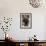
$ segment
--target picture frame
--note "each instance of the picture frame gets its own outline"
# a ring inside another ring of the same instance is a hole
[[[20,28],[23,29],[32,29],[32,13],[20,13]]]

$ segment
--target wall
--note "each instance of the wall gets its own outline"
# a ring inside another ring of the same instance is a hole
[[[45,20],[45,15],[46,15],[45,11],[46,12],[46,9],[45,8],[34,8],[30,6],[29,1],[28,0],[0,0],[0,18],[6,16],[6,17],[12,17],[14,19],[12,20],[13,22],[12,22],[12,25],[10,31],[8,31],[8,32],[10,35],[13,35],[11,37],[13,36],[14,37],[14,40],[16,38],[16,40],[26,40],[29,39],[29,37],[32,37],[35,34],[37,35],[37,37],[39,40],[44,40],[45,39],[45,35],[46,34],[45,31],[46,29],[45,29],[45,22],[46,20]],[[32,13],[32,29],[20,29],[20,13]],[[5,34],[1,30],[0,35],[3,35],[1,33]],[[4,39],[4,37],[0,36],[0,39],[2,39],[3,38]],[[45,33],[45,34],[44,33]]]

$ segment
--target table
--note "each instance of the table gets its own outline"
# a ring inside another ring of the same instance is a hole
[[[11,44],[13,44],[17,46],[20,46],[20,44],[23,44],[23,46],[40,46],[41,45],[42,46],[43,43],[44,46],[46,46],[46,41],[46,40],[43,40],[35,41],[23,40],[11,40],[10,42],[10,39],[8,43]],[[45,45],[44,45],[44,44],[45,44]]]

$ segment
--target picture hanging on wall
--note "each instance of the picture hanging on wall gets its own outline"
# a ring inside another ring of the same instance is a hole
[[[32,27],[32,13],[20,13],[20,28],[23,29],[31,29]]]

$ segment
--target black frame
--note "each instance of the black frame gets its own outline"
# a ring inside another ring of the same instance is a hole
[[[32,29],[32,13],[20,13],[20,27],[21,29]],[[30,23],[28,26],[24,26],[24,27],[22,26],[22,16],[24,15],[25,16],[28,15],[30,20],[29,23]],[[29,25],[30,25],[30,26]],[[28,27],[29,26],[29,27]]]

